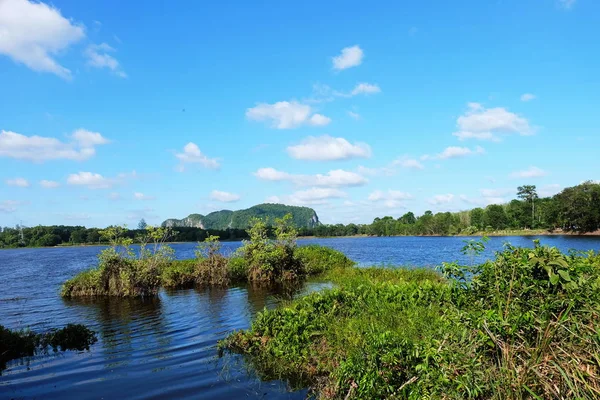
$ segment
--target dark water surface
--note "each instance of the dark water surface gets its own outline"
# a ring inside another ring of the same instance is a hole
[[[226,289],[162,291],[157,298],[149,300],[100,299],[64,300],[59,297],[60,286],[67,279],[96,263],[96,257],[103,247],[58,248],[0,250],[0,323],[10,328],[30,328],[37,331],[63,326],[68,323],[83,323],[98,333],[99,341],[87,352],[70,352],[11,362],[0,377],[0,399],[58,398],[98,399],[127,398],[196,398],[219,399],[256,398],[290,399],[305,398],[305,391],[289,393],[282,382],[261,382],[246,367],[238,356],[217,357],[216,342],[235,330],[248,328],[254,315],[266,307],[275,307],[283,295],[247,287],[238,287]],[[459,253],[465,238],[451,237],[395,237],[380,238],[302,239],[300,245],[316,243],[339,249],[361,265],[396,265],[432,267],[444,261],[467,260]],[[541,237],[542,243],[558,247],[562,250],[600,250],[600,237]],[[492,239],[487,245],[486,257],[491,257],[492,251],[501,249],[504,242],[520,246],[532,246],[532,237],[505,237]],[[194,256],[195,243],[173,244],[177,258],[190,258]],[[233,252],[241,243],[227,242],[222,245],[225,253]],[[318,290],[322,285],[308,283],[301,291]]]

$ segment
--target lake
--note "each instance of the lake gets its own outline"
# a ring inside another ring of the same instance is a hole
[[[299,399],[306,397],[305,391],[289,392],[282,382],[260,382],[238,356],[217,357],[216,342],[235,330],[248,328],[255,314],[266,308],[275,307],[285,296],[279,293],[245,287],[221,289],[162,291],[157,298],[146,300],[108,299],[64,300],[59,296],[60,284],[80,271],[96,264],[96,256],[104,247],[51,248],[0,250],[0,324],[12,329],[27,328],[40,331],[73,323],[85,324],[98,333],[99,341],[87,352],[66,352],[11,362],[0,377],[0,398],[68,398],[195,398],[218,399],[244,398]],[[460,253],[465,237],[393,237],[389,238],[357,238],[301,239],[299,245],[316,243],[340,250],[360,265],[401,265],[413,267],[434,267],[444,261],[471,261]],[[541,242],[564,250],[600,250],[600,237],[542,236]],[[507,242],[517,246],[533,246],[533,237],[493,237],[489,242],[483,258],[490,257]],[[194,256],[195,243],[173,244],[177,258],[190,258]],[[223,242],[223,253],[230,253],[240,246],[240,242]],[[323,284],[309,283],[299,289],[299,293],[321,289]]]

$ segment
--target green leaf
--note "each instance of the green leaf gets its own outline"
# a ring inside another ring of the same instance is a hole
[[[571,282],[571,278],[568,271],[566,270],[559,270],[558,273],[565,281],[570,282]]]
[[[556,285],[557,284],[559,280],[559,276],[555,274],[554,274],[550,276],[550,282],[552,285]]]

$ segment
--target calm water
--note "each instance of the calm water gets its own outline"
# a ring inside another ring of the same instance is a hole
[[[0,398],[198,398],[216,399],[249,398],[289,399],[304,398],[306,392],[289,393],[282,382],[259,382],[236,355],[218,359],[215,344],[233,330],[248,328],[254,315],[266,307],[275,307],[282,297],[278,294],[244,287],[226,289],[162,291],[157,299],[143,300],[105,299],[68,301],[59,298],[60,285],[67,279],[94,264],[101,247],[62,248],[0,250],[0,323],[10,328],[30,328],[39,330],[63,326],[68,323],[83,323],[98,332],[99,340],[88,352],[70,352],[48,356],[37,356],[29,360],[11,362],[0,378]],[[300,244],[319,243],[342,251],[361,265],[398,265],[432,267],[444,261],[465,260],[460,253],[464,238],[416,237],[390,238],[300,239]],[[556,246],[563,250],[600,250],[600,238],[553,237],[541,237],[542,243]],[[521,246],[532,246],[532,237],[493,238],[486,247],[488,257],[506,241]],[[178,258],[193,258],[195,243],[173,245]],[[227,242],[223,244],[225,254],[234,251],[241,243]],[[309,283],[302,291],[318,290],[321,286]]]

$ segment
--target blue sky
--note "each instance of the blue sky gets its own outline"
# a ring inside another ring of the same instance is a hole
[[[600,146],[597,117],[600,101],[598,4],[597,0],[362,2],[187,2],[167,3],[149,0],[142,7],[132,2],[59,0],[48,3],[17,0],[0,1],[0,225],[74,224],[100,227],[112,224],[135,226],[141,217],[155,225],[167,218],[224,209],[242,209],[266,201],[314,207],[324,223],[370,222],[375,216],[399,216],[407,211],[456,211],[512,199],[519,184],[536,184],[541,195],[549,195],[587,179],[600,180],[598,153]]]

